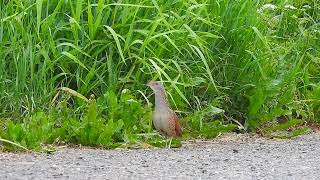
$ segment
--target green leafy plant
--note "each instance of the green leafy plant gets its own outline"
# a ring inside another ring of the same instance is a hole
[[[30,149],[40,149],[42,144],[48,143],[52,143],[54,139],[53,136],[53,129],[54,121],[53,121],[46,116],[44,112],[39,112],[30,117],[25,119],[24,122],[20,123],[16,123],[12,121],[8,121],[5,129],[2,131],[0,133],[1,138],[17,143],[24,147],[26,147]],[[6,142],[10,148],[14,149],[18,147],[11,143]]]

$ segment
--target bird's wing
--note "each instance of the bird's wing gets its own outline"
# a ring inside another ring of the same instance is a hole
[[[182,135],[182,131],[179,121],[179,119],[174,111],[171,111],[172,115],[173,116],[171,116],[174,122],[175,130],[174,128],[175,134],[177,137],[181,137]]]

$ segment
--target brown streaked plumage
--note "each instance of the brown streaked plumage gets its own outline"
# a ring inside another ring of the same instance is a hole
[[[155,97],[155,110],[154,114],[153,121],[155,127],[160,133],[161,134],[168,137],[180,137],[182,136],[182,132],[178,117],[177,116],[174,111],[170,109],[169,104],[166,97],[165,91],[163,86],[160,82],[156,81],[150,81],[147,85],[154,91]]]

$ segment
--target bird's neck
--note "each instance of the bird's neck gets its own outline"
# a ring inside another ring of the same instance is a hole
[[[155,107],[156,109],[160,108],[164,109],[169,108],[168,101],[166,97],[165,91],[163,90],[164,89],[160,90],[156,92],[155,93]]]

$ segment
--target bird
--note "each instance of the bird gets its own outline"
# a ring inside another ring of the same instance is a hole
[[[169,149],[171,144],[172,138],[177,138],[182,136],[182,130],[179,121],[179,119],[176,114],[170,107],[169,103],[167,99],[166,94],[164,87],[160,81],[156,81],[152,80],[146,85],[148,86],[152,89],[155,95],[155,110],[153,116],[153,121],[154,127],[158,130],[160,134],[166,137],[170,137],[169,147]],[[167,142],[166,143],[166,147],[168,147]]]

